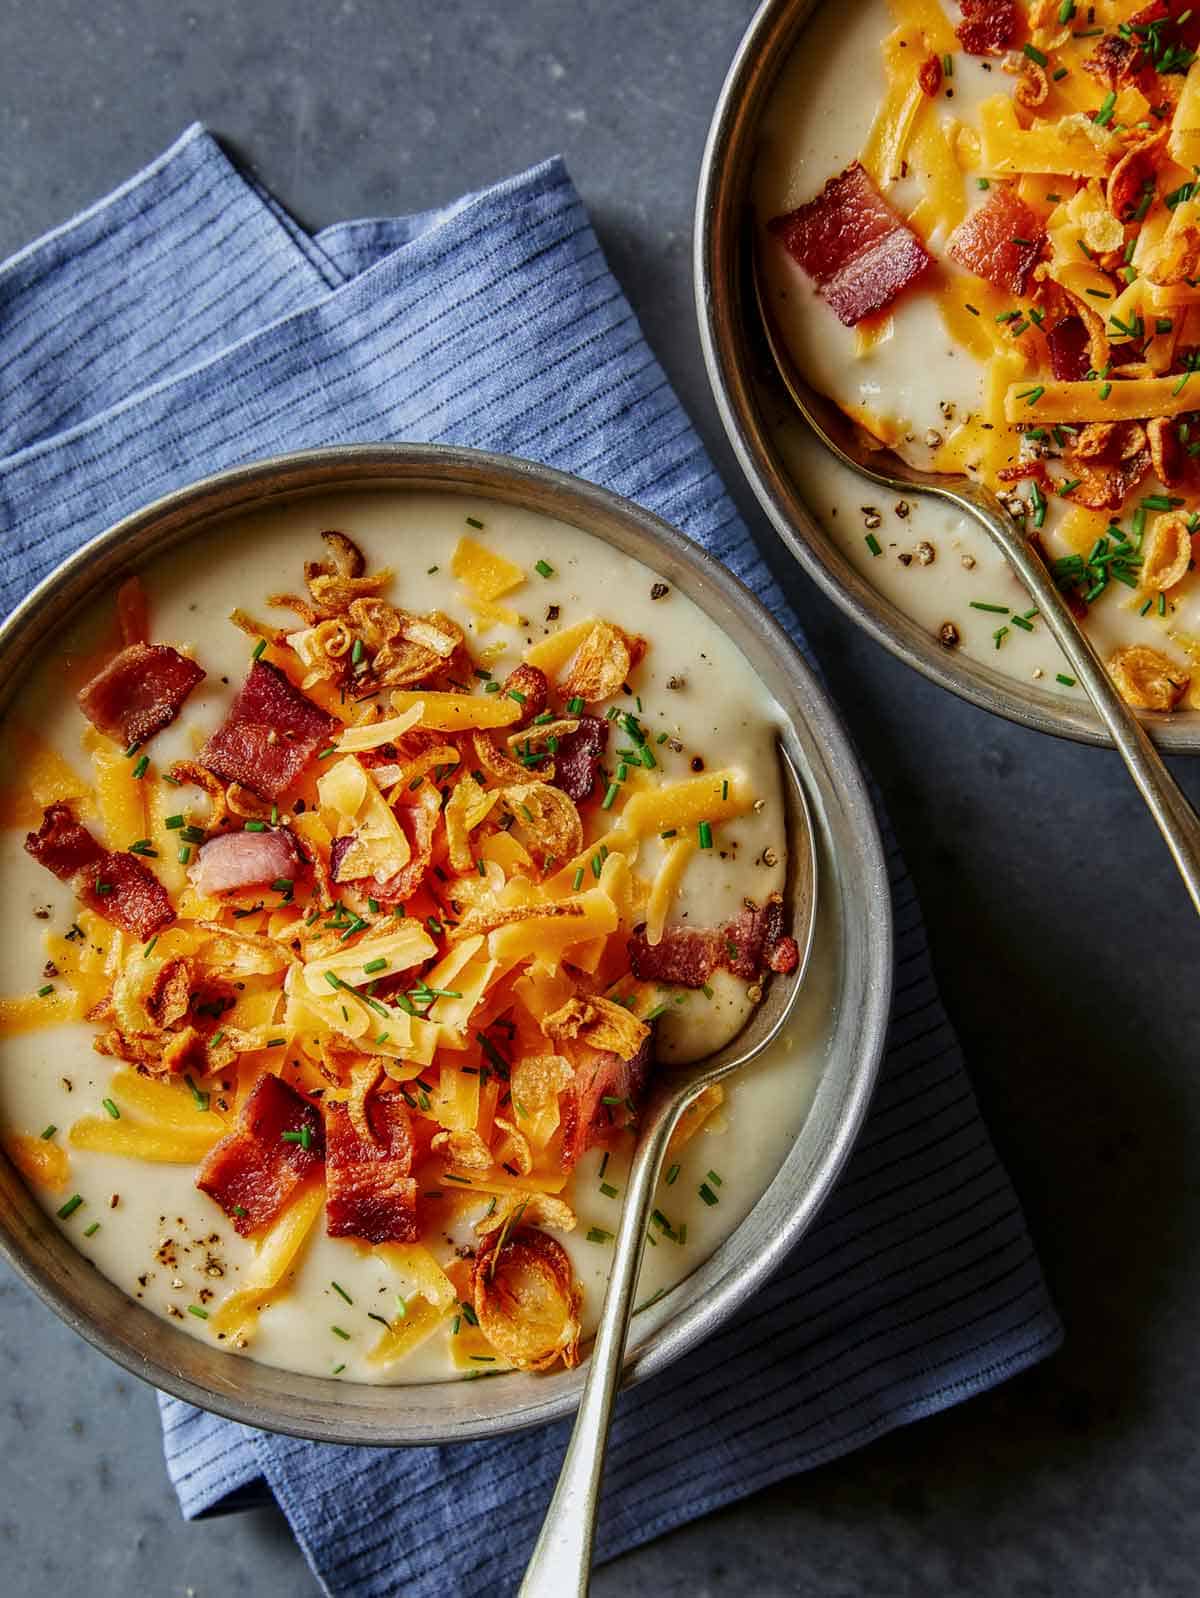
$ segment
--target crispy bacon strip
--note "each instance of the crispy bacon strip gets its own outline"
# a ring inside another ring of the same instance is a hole
[[[1056,323],[1046,334],[1053,376],[1060,381],[1083,381],[1091,368],[1089,332],[1081,317],[1068,316]]]
[[[268,799],[277,799],[293,784],[318,747],[329,740],[339,723],[296,689],[281,671],[260,659],[254,663],[223,725],[210,737],[199,757],[200,763],[226,782],[243,784]]]
[[[93,911],[140,939],[150,938],[171,922],[175,915],[166,889],[136,855],[105,850],[75,818],[66,804],[59,802],[46,808],[39,831],[26,835],[25,850],[61,880],[71,883],[77,896]]]
[[[413,1138],[409,1111],[399,1093],[375,1094],[367,1102],[367,1121],[375,1141],[367,1142],[358,1135],[345,1104],[330,1101],[324,1105],[326,1145],[327,1231],[331,1236],[353,1236],[372,1243],[417,1241],[419,1233],[417,1218],[417,1184],[410,1174],[413,1160]]]
[[[562,1134],[562,1167],[570,1171],[585,1151],[613,1130],[620,1130],[636,1112],[651,1064],[652,1036],[648,1036],[632,1059],[626,1060],[613,1051],[577,1046],[573,1081],[560,1095],[559,1103]],[[609,1099],[619,1100],[619,1104],[605,1103]]]
[[[907,287],[927,270],[933,259],[919,239],[888,205],[861,164],[856,162],[827,182],[822,193],[806,205],[771,220],[768,227],[791,256],[816,283],[821,296],[845,325],[853,326],[867,316],[886,307]]]
[[[123,744],[144,743],[175,719],[189,694],[207,673],[193,660],[168,646],[135,642],[122,649],[76,696],[81,710],[99,730]]]
[[[956,26],[955,31],[966,53],[976,55],[1000,55],[1012,43],[1017,24],[1017,7],[1013,0],[959,0],[964,19]]]
[[[199,1168],[195,1184],[222,1208],[239,1234],[247,1236],[272,1223],[304,1182],[317,1174],[323,1161],[323,1130],[320,1112],[282,1080],[268,1071],[260,1078],[246,1100],[237,1127],[214,1146]],[[307,1148],[302,1140],[307,1128]]]
[[[1010,186],[994,186],[986,203],[968,216],[952,234],[947,247],[948,253],[958,264],[1001,289],[1016,294],[1024,293],[1027,279],[1042,250],[1046,235],[1042,222]]]
[[[577,805],[591,796],[608,743],[610,724],[607,719],[582,714],[577,730],[560,738],[555,756],[555,775],[552,781]]]
[[[756,981],[766,969],[778,972],[794,971],[799,959],[798,947],[790,936],[785,935],[782,896],[773,893],[761,907],[746,903],[736,917],[720,929],[677,927],[665,929],[659,943],[652,946],[646,940],[644,930],[638,929],[628,942],[633,972],[640,979],[693,988],[702,988],[717,968],[722,966],[744,981]]]

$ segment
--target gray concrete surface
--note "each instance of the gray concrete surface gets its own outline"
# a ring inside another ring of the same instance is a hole
[[[930,687],[852,629],[804,580],[789,574],[725,447],[702,374],[690,299],[689,233],[696,169],[711,105],[750,8],[747,0],[496,0],[489,6],[319,0],[164,1],[0,0],[0,257],[107,191],[198,117],[227,140],[306,224],[425,207],[561,149],[646,330],[788,588],[854,731],[886,793],[921,891],[946,1000],[963,1036],[989,1122],[1019,1189],[1069,1331],[1061,1356],[1003,1389],[680,1531],[605,1568],[594,1583],[599,1598],[626,1592],[1016,1598],[1170,1598],[1196,1592],[1200,1193],[1193,1153],[1200,1130],[1198,927],[1115,757],[1049,741],[988,717]],[[14,1282],[0,1279],[0,1591],[29,1598],[315,1593],[280,1516],[268,1511],[190,1527],[180,1523],[161,1467],[154,1398],[76,1340]],[[1200,796],[1200,772],[1183,762],[1182,780]]]

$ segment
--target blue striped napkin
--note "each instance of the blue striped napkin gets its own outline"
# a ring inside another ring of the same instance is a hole
[[[798,627],[725,493],[608,269],[579,198],[559,160],[421,217],[344,224],[309,238],[196,127],[124,188],[0,267],[0,597],[9,606],[79,543],[152,498],[203,474],[268,453],[342,441],[418,439],[482,446],[547,462],[639,500],[682,528],[744,580],[795,636]],[[835,1194],[788,1265],[735,1321],[664,1374],[625,1396],[615,1424],[598,1554],[601,1559],[1001,1381],[1054,1349],[1061,1335],[1015,1196],[991,1146],[933,981],[914,888],[888,835],[899,963],[886,1065],[870,1118]],[[366,1596],[504,1593],[517,1582],[560,1462],[565,1426],[492,1442],[399,1452],[327,1447],[254,1432],[165,1398],[161,1401],[167,1465],[187,1517],[243,1503],[265,1484],[278,1499],[326,1591]]]

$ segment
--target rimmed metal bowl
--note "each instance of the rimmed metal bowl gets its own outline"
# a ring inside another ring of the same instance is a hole
[[[741,649],[784,714],[784,741],[805,782],[817,830],[824,914],[817,936],[835,941],[831,1003],[820,1037],[826,1057],[811,1109],[778,1174],[745,1220],[702,1267],[634,1320],[631,1380],[659,1372],[727,1319],[764,1280],[809,1226],[852,1146],[870,1097],[885,1034],[892,979],[891,912],[884,861],[870,801],[844,733],[822,690],[781,629],[737,580],[672,527],[637,506],[595,486],[529,462],[468,450],[419,445],[365,446],[321,450],[270,459],[216,475],[158,501],[92,541],[45,580],[0,629],[0,714],[19,690],[22,671],[78,609],[130,571],[217,521],[291,500],[375,490],[393,496],[431,492],[480,496],[554,516],[645,562],[699,606]],[[0,1158],[0,1251],[66,1324],[124,1367],[165,1391],[239,1422],[322,1441],[387,1445],[445,1443],[507,1432],[560,1418],[576,1407],[581,1372],[396,1386],[353,1385],[281,1371],[205,1344],[135,1302],[96,1272],[38,1207],[7,1161]]]
[[[983,708],[1035,729],[1099,745],[1111,742],[1089,704],[1013,678],[985,663],[944,649],[930,633],[881,594],[854,566],[806,505],[803,485],[788,466],[773,420],[791,408],[761,334],[751,271],[754,225],[752,189],[761,120],[777,80],[821,0],[764,0],[742,37],[715,108],[702,161],[694,231],[695,296],[704,358],[722,422],[754,493],[788,549],[830,598],[882,645],[936,683]],[[1168,715],[1145,713],[1142,718],[1160,747],[1181,751],[1200,751],[1200,711],[1184,711]]]

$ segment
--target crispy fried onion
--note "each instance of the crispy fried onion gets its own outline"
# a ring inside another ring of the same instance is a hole
[[[1144,273],[1153,283],[1163,286],[1182,284],[1200,275],[1200,224],[1188,222],[1177,228],[1168,228],[1153,255],[1144,268]]]
[[[510,769],[515,768],[519,774],[505,778],[508,782],[532,779],[547,783],[553,782],[556,768],[553,757],[556,751],[558,740],[577,731],[579,726],[578,719],[564,718],[521,729],[506,738],[507,747],[514,758],[506,762]]]
[[[499,791],[487,792],[472,775],[466,774],[456,784],[443,811],[450,863],[455,873],[464,874],[475,870],[470,834],[488,816],[500,797]]]
[[[532,1371],[544,1370],[560,1360],[569,1368],[578,1363],[579,1354],[581,1293],[574,1280],[569,1258],[562,1246],[544,1232],[529,1228],[510,1230],[507,1223],[483,1239],[476,1256],[473,1284],[474,1307],[480,1328],[492,1347],[518,1369]],[[518,1205],[509,1219],[523,1213]]]
[[[355,598],[377,594],[391,579],[392,573],[386,568],[369,576],[365,576],[365,557],[351,539],[338,531],[326,531],[321,534],[331,558],[323,562],[307,561],[304,568],[305,583],[322,620],[346,610]]]
[[[240,607],[236,607],[230,614],[230,621],[248,636],[256,640],[265,639],[270,643],[279,644],[284,642],[284,634],[282,629],[260,621]],[[269,598],[267,603],[276,603],[275,598]]]
[[[318,681],[340,679],[344,673],[346,658],[352,651],[356,637],[346,619],[340,615],[288,634],[286,641],[296,654],[306,669],[306,674],[301,683],[301,688],[308,688]],[[292,603],[288,596],[273,596],[272,603],[280,603],[285,599]]]
[[[464,938],[491,931],[498,927],[531,919],[550,919],[565,916],[580,916],[585,912],[582,905],[568,901],[532,904],[504,908],[490,907],[474,911],[448,930],[447,943],[460,942]]]
[[[522,783],[530,780],[530,771],[499,749],[488,732],[476,730],[472,734],[472,742],[478,764],[486,774],[506,784]]]
[[[133,961],[122,966],[109,997],[97,1018],[113,1023],[95,1043],[98,1052],[122,1058],[157,1074],[177,1074],[187,1071],[204,1072],[230,1062],[237,1054],[232,1040],[224,1036],[216,1058],[199,1029],[188,1020],[193,992],[233,1000],[233,990],[226,984],[215,988],[192,956],[178,956],[157,962]]]
[[[499,792],[500,803],[539,845],[545,856],[551,856],[560,861],[572,859],[583,848],[583,830],[579,814],[572,800],[560,790],[539,782],[522,781],[508,786]]]
[[[1187,574],[1192,557],[1192,539],[1185,517],[1169,511],[1156,516],[1148,532],[1143,546],[1140,582],[1142,588],[1149,591],[1163,592],[1171,588]]]
[[[1154,473],[1165,488],[1176,487],[1184,478],[1186,467],[1186,458],[1175,429],[1175,418],[1157,417],[1146,421],[1146,432]]]
[[[1055,280],[1048,265],[1041,263],[1033,271],[1034,297],[1052,325],[1069,317],[1077,317],[1083,322],[1088,335],[1090,364],[1094,370],[1101,371],[1112,358],[1104,320],[1093,310],[1091,305],[1076,296]]]
[[[1137,422],[1103,422],[1086,425],[1073,440],[1067,453],[1067,459],[1078,479],[1071,496],[1073,503],[1092,509],[1119,509],[1130,491],[1151,467],[1151,458],[1145,429]]]
[[[1108,660],[1108,669],[1124,699],[1133,707],[1159,711],[1172,710],[1190,685],[1190,672],[1160,652],[1144,644],[1120,647]]]
[[[1072,31],[1072,23],[1063,24],[1060,20],[1061,0],[1032,0],[1028,13],[1028,24],[1035,44],[1045,52],[1058,48],[1070,38]]]
[[[181,760],[173,763],[167,775],[177,784],[188,784],[202,788],[210,800],[211,808],[207,823],[208,830],[213,830],[220,826],[227,814],[227,796],[224,786],[215,775],[194,761]]]
[[[618,692],[628,678],[631,669],[644,651],[644,642],[627,634],[609,622],[597,621],[583,639],[565,676],[559,683],[560,691],[568,697],[578,697],[591,702],[602,700]]]
[[[286,945],[266,935],[240,932],[214,921],[200,920],[194,924],[211,935],[202,948],[201,954],[204,964],[221,973],[237,977],[273,974],[300,962]]]
[[[575,1213],[565,1201],[553,1195],[536,1192],[514,1191],[496,1196],[496,1207],[475,1223],[474,1229],[477,1235],[483,1235],[503,1226],[519,1209],[523,1220],[532,1226],[543,1226],[562,1231],[572,1231],[578,1223]]]
[[[1154,189],[1158,151],[1168,135],[1165,128],[1159,135],[1130,147],[1117,163],[1107,181],[1106,196],[1108,207],[1113,216],[1123,223],[1129,221],[1132,213],[1136,211],[1144,195]]]
[[[598,1050],[609,1050],[627,1061],[635,1056],[649,1033],[649,1027],[630,1013],[624,1006],[597,996],[571,998],[559,1009],[543,1019],[542,1030],[553,1041],[578,1040]]]
[[[415,789],[420,778],[439,767],[445,767],[447,772],[458,765],[462,758],[461,751],[452,745],[435,741],[421,751],[409,757],[406,749],[403,756],[404,764],[396,768],[395,774],[391,779],[400,793]],[[383,768],[377,768],[374,772],[375,780],[380,787],[390,786]]]
[[[1016,102],[1027,109],[1034,109],[1047,99],[1049,92],[1049,80],[1044,69],[1030,58],[1016,52],[1008,52],[1002,63],[1002,70],[1011,75],[1018,76],[1021,81],[1015,86],[1013,96]]]
[[[478,1132],[474,1130],[461,1131],[443,1130],[434,1134],[430,1146],[432,1152],[444,1154],[452,1167],[461,1170],[484,1172],[490,1170],[494,1162],[491,1150]]]
[[[274,807],[250,789],[238,783],[231,783],[225,791],[224,797],[230,812],[239,818],[269,820],[273,812]]]
[[[505,1133],[505,1137],[494,1153],[495,1162],[512,1174],[518,1176],[528,1176],[533,1167],[533,1159],[528,1138],[514,1123],[497,1115],[493,1124]]]

